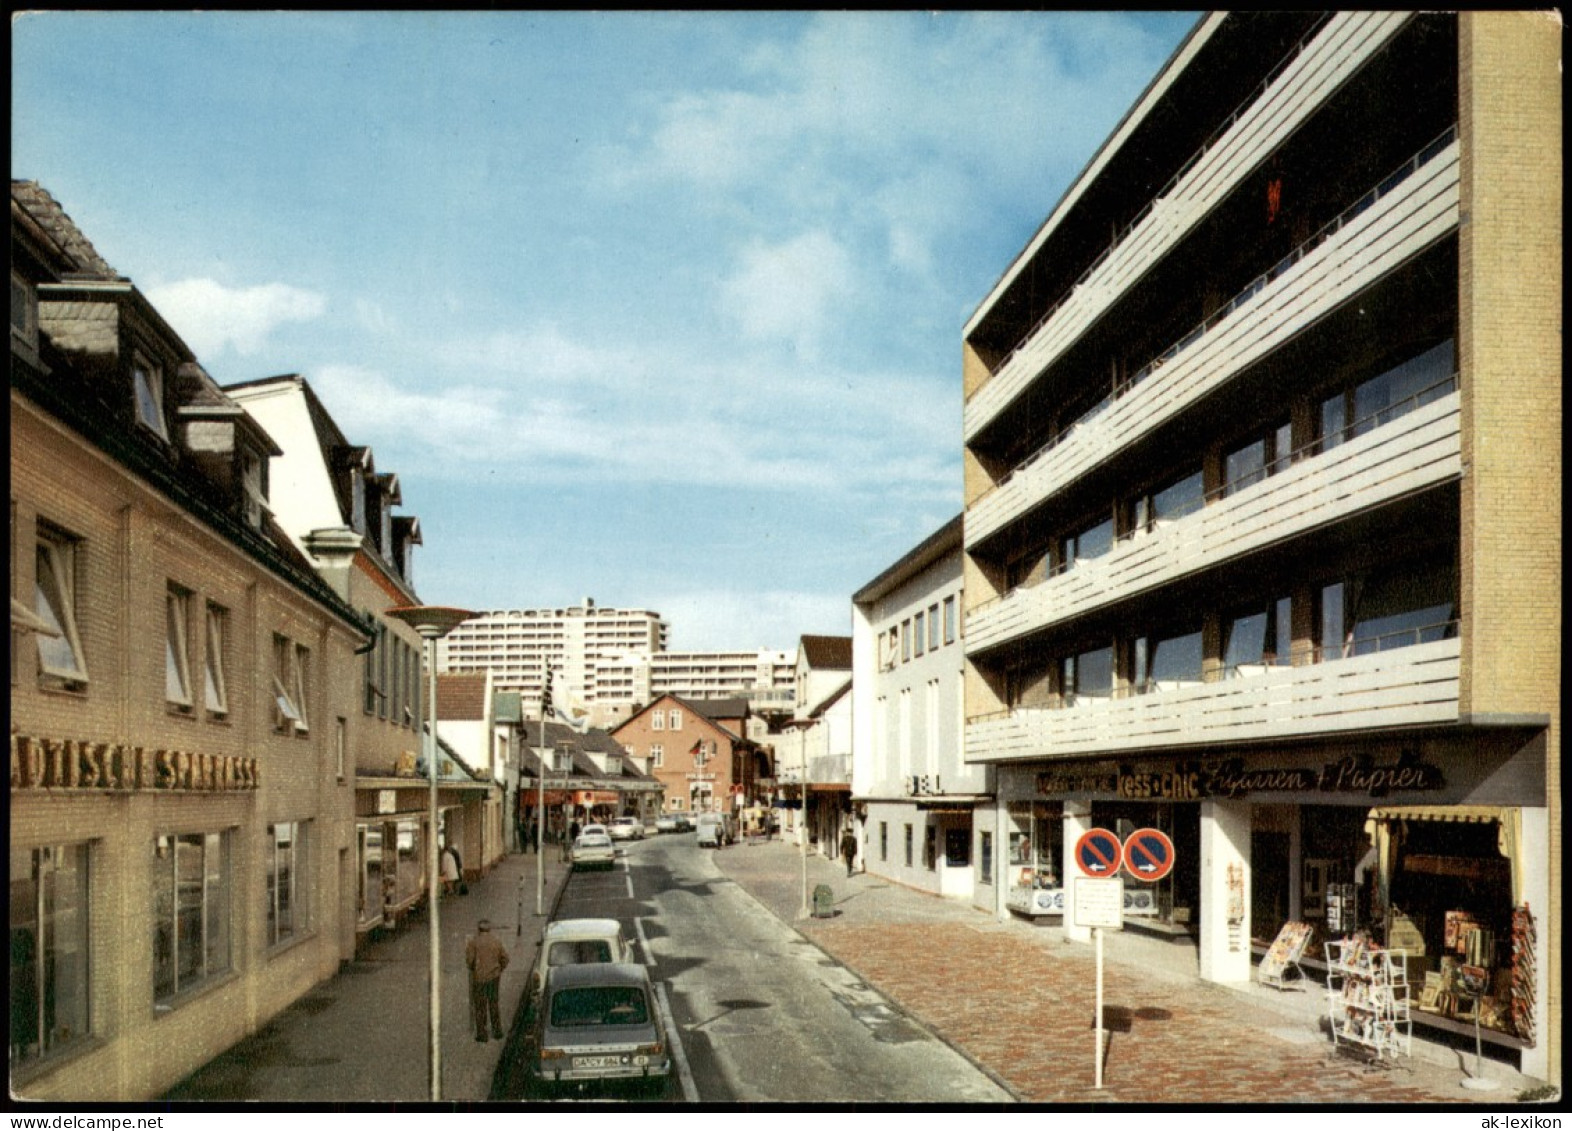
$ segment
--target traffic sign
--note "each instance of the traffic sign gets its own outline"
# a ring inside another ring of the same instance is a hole
[[[1123,847],[1117,836],[1112,831],[1101,828],[1093,828],[1084,833],[1077,841],[1073,854],[1076,864],[1085,875],[1095,878],[1109,878],[1118,874],[1123,858]]]
[[[1125,866],[1131,877],[1144,882],[1154,882],[1168,875],[1172,869],[1175,861],[1175,851],[1171,839],[1163,832],[1154,828],[1141,828],[1130,834],[1123,844],[1123,857]]]

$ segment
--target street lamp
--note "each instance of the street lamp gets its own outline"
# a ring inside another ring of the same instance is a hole
[[[804,919],[810,917],[807,870],[807,776],[806,732],[816,723],[814,719],[793,719],[788,725],[796,731],[800,758],[799,791],[800,804],[798,826],[801,867],[801,905],[798,917]]]
[[[427,737],[428,813],[428,837],[429,969],[429,1083],[430,1099],[434,1102],[441,1100],[439,881],[440,871],[437,843],[438,809],[436,670],[436,641],[476,614],[472,611],[448,607],[424,606],[407,606],[386,609],[386,615],[402,621],[416,631],[428,645],[429,699],[429,732]]]

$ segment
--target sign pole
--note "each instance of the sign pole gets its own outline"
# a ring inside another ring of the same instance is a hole
[[[1095,1071],[1095,1088],[1100,1090],[1103,1086],[1103,1058],[1104,1052],[1103,1029],[1104,954],[1103,947],[1103,928],[1094,926],[1093,931],[1095,949],[1096,981],[1095,997],[1096,1001],[1095,1026],[1096,1036],[1096,1046],[1094,1055]]]

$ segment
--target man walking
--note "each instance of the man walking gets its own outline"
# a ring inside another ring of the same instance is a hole
[[[482,918],[477,925],[477,933],[466,942],[465,960],[470,974],[470,990],[473,1021],[478,1042],[486,1042],[488,1019],[492,1038],[503,1038],[500,1014],[499,995],[500,978],[509,961],[509,956],[502,942],[491,932],[489,920]]]
[[[848,877],[852,877],[854,870],[854,862],[858,849],[857,838],[851,829],[847,828],[841,839],[840,846],[841,854],[845,862]]]

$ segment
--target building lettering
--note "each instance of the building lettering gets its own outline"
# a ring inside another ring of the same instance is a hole
[[[13,790],[50,789],[137,792],[155,790],[190,792],[228,792],[257,790],[260,776],[256,758],[148,748],[127,745],[11,734],[11,786]]]
[[[1118,779],[1118,793],[1121,798],[1138,800],[1151,799],[1184,801],[1198,799],[1206,795],[1201,774],[1197,771],[1188,771],[1137,773],[1122,770]]]
[[[1081,770],[1049,770],[1036,775],[1036,789],[1038,794],[1049,796],[1066,793],[1111,793],[1116,791],[1118,783],[1117,775],[1111,771]]]

